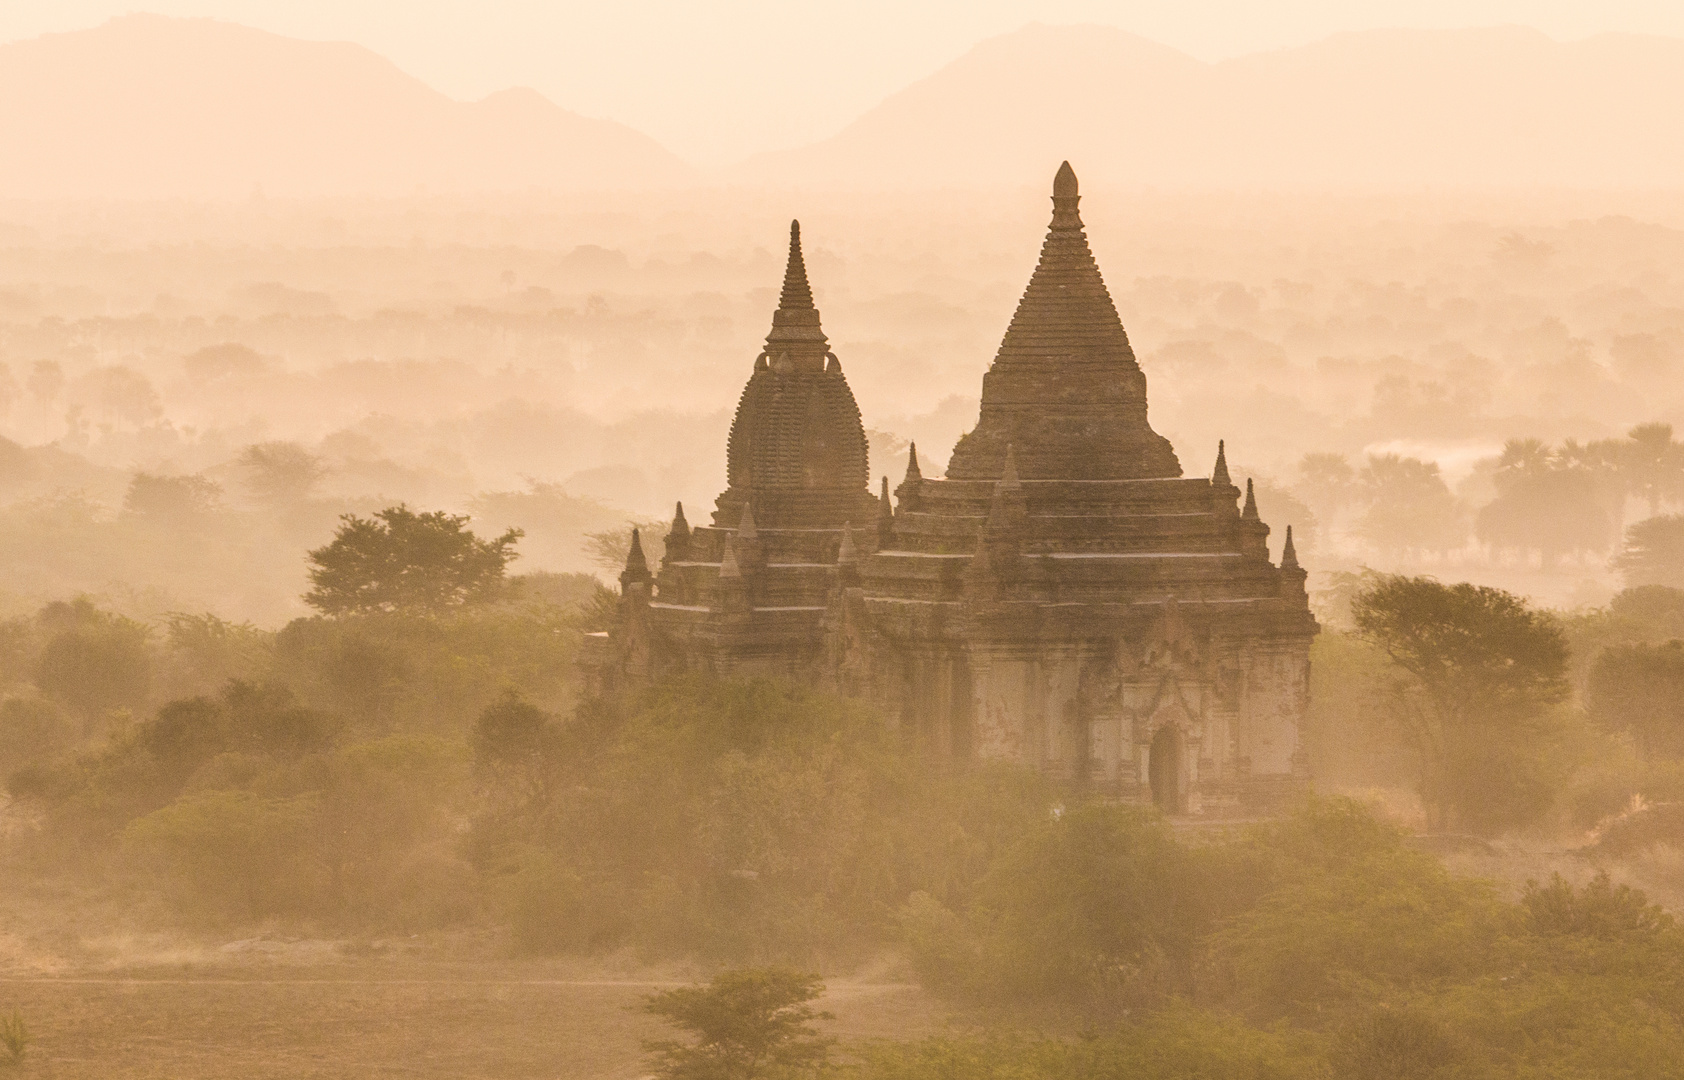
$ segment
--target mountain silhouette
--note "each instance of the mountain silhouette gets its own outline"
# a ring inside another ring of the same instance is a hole
[[[277,195],[377,195],[435,191],[563,190],[663,186],[689,180],[689,167],[651,139],[621,124],[568,113],[530,89],[506,90],[470,104],[451,100],[360,45],[297,40],[220,21],[131,14],[86,31],[55,34],[0,46],[0,145],[5,147],[0,197],[243,197],[258,189]]]
[[[1395,30],[1343,33],[1313,44],[1208,63],[1123,31],[1100,26],[1031,26],[980,44],[937,73],[890,96],[833,137],[807,147],[759,156],[740,168],[739,175],[776,183],[882,186],[1038,184],[1059,160],[1069,158],[1090,180],[1241,188],[1263,186],[1676,186],[1684,181],[1684,139],[1678,138],[1678,102],[1684,102],[1684,40],[1612,33],[1566,44],[1522,27],[1433,31]]]

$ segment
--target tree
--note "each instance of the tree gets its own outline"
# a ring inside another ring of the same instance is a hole
[[[1372,455],[1358,477],[1367,506],[1360,523],[1361,532],[1373,543],[1394,556],[1415,552],[1440,552],[1461,547],[1468,537],[1462,509],[1443,481],[1438,464],[1392,454]]]
[[[466,528],[470,517],[437,511],[418,514],[400,503],[365,519],[353,514],[345,515],[332,543],[308,553],[312,589],[303,599],[314,608],[330,616],[397,612],[434,613],[495,599],[504,591],[506,564],[518,555],[511,549],[524,532],[512,528],[494,540],[482,540]]]
[[[164,476],[138,472],[132,478],[124,500],[124,508],[127,512],[167,522],[179,522],[209,513],[217,509],[222,491],[219,485],[201,476]]]
[[[1446,586],[1430,578],[1387,575],[1357,594],[1351,605],[1359,635],[1385,652],[1399,674],[1389,687],[1392,719],[1419,760],[1421,797],[1439,828],[1453,820],[1465,826],[1487,830],[1517,821],[1547,803],[1548,787],[1539,774],[1551,707],[1566,698],[1568,650],[1563,630],[1548,613],[1533,610],[1520,598],[1499,589],[1463,583]]]
[[[38,689],[80,713],[87,724],[109,709],[140,704],[146,698],[151,682],[151,657],[147,627],[120,616],[98,611],[86,599],[48,604],[36,618],[42,630],[51,634],[35,663],[34,682]]]
[[[1629,489],[1647,501],[1652,515],[1658,514],[1662,503],[1677,501],[1684,486],[1684,447],[1673,438],[1673,429],[1670,424],[1655,422],[1637,426],[1628,433],[1629,442],[1624,446],[1623,463]]]
[[[1652,516],[1627,528],[1623,550],[1614,561],[1615,567],[1623,573],[1628,588],[1646,585],[1661,585],[1684,589],[1684,515]]]
[[[645,1010],[694,1035],[697,1041],[688,1045],[668,1040],[645,1042],[645,1049],[654,1056],[655,1075],[666,1080],[743,1080],[811,1074],[826,1063],[832,1040],[820,1037],[810,1022],[832,1017],[807,1005],[824,992],[820,978],[777,967],[723,972],[704,987],[685,987],[652,994],[646,1001]]]
[[[1658,645],[1642,643],[1609,646],[1600,654],[1591,669],[1587,689],[1587,706],[1592,718],[1606,729],[1631,733],[1641,755],[1647,759],[1684,757],[1684,641],[1674,640]]]
[[[1587,448],[1574,443],[1557,453],[1537,439],[1509,440],[1499,460],[1493,478],[1499,496],[1479,511],[1475,531],[1480,541],[1500,550],[1538,551],[1544,568],[1551,568],[1563,554],[1607,551],[1611,541],[1606,493],[1591,465]]]
[[[320,459],[296,443],[276,441],[250,445],[239,455],[237,462],[246,475],[246,484],[253,494],[264,501],[282,505],[304,501],[326,471]]]

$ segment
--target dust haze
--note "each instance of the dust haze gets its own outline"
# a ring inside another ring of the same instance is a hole
[[[457,101],[360,45],[307,41],[216,20],[137,15],[0,45],[0,932],[0,1076],[249,1075],[802,1076],[828,1067],[868,1077],[1672,1075],[1683,1055],[1677,914],[1684,902],[1684,312],[1684,171],[1673,104],[1684,94],[1684,38],[1606,32],[1570,40],[1523,27],[1358,31],[1210,60],[1111,26],[1027,26],[977,40],[839,122],[711,157],[520,88]],[[1052,174],[1066,158],[1081,177],[1081,224],[1146,381],[1151,421],[1193,479],[1224,465],[1267,526],[1270,568],[1302,564],[1315,619],[1292,800],[1221,819],[1030,762],[932,755],[883,695],[762,670],[689,670],[630,685],[592,675],[592,635],[620,641],[639,576],[660,568],[676,505],[700,529],[728,490],[726,437],[781,300],[791,219],[798,219],[814,304],[861,414],[872,494],[903,483],[910,449],[931,482],[979,416],[983,382],[1042,248]],[[778,1074],[717,1047],[675,987],[726,997],[747,985],[828,1008],[811,1043],[786,1039]],[[457,546],[448,587],[423,568],[385,583],[355,543],[395,543],[407,528]]]

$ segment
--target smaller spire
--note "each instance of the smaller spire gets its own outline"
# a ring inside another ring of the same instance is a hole
[[[1213,486],[1232,486],[1225,455],[1225,440],[1219,440],[1219,449],[1211,480]]]
[[[690,537],[690,529],[685,516],[681,500],[676,504],[675,513],[669,533],[669,544],[674,539],[688,541]]]
[[[839,547],[838,566],[852,566],[857,560],[857,549],[854,539],[851,522],[845,522]]]
[[[758,540],[758,532],[752,510],[752,501],[745,501],[737,529],[737,539],[744,541]]]
[[[1246,488],[1245,500],[1241,516],[1250,520],[1257,520],[1259,516],[1254,491],[1252,478],[1248,478]]]
[[[890,496],[886,474],[881,479],[881,493],[879,499],[878,532],[877,550],[884,550],[893,548],[895,541],[895,526],[894,509]]]
[[[921,472],[916,451],[916,445],[914,441],[909,446],[909,454],[906,474],[904,482],[911,483],[922,479]]]
[[[880,508],[880,517],[893,518],[893,508],[886,474],[881,477]]]
[[[1281,569],[1300,569],[1296,554],[1293,536],[1293,527],[1289,524],[1286,531],[1281,563]]]
[[[742,575],[735,553],[733,541],[731,536],[728,532],[723,539],[721,561],[719,575],[721,579],[740,579]]]
[[[622,587],[634,582],[649,582],[652,578],[641,543],[639,530],[635,526],[632,530],[630,547],[623,572],[620,576]]]
[[[1002,475],[997,488],[1004,490],[1014,490],[1022,488],[1015,457],[1015,451],[1012,444],[1007,444]]]

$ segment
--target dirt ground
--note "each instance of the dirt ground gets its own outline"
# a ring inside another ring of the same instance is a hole
[[[357,1077],[634,1079],[646,1075],[640,1041],[670,1035],[661,1022],[637,1010],[643,996],[677,980],[663,973],[594,972],[545,963],[390,961],[309,963],[310,950],[297,944],[285,956],[128,971],[102,970],[45,974],[0,973],[0,1014],[17,1008],[35,1038],[21,1069],[0,1068],[0,1080],[146,1078],[175,1080]],[[826,1027],[843,1041],[881,1037],[913,1037],[942,1029],[948,1020],[944,1008],[913,984],[862,977],[831,979],[823,1006],[837,1015]]]

